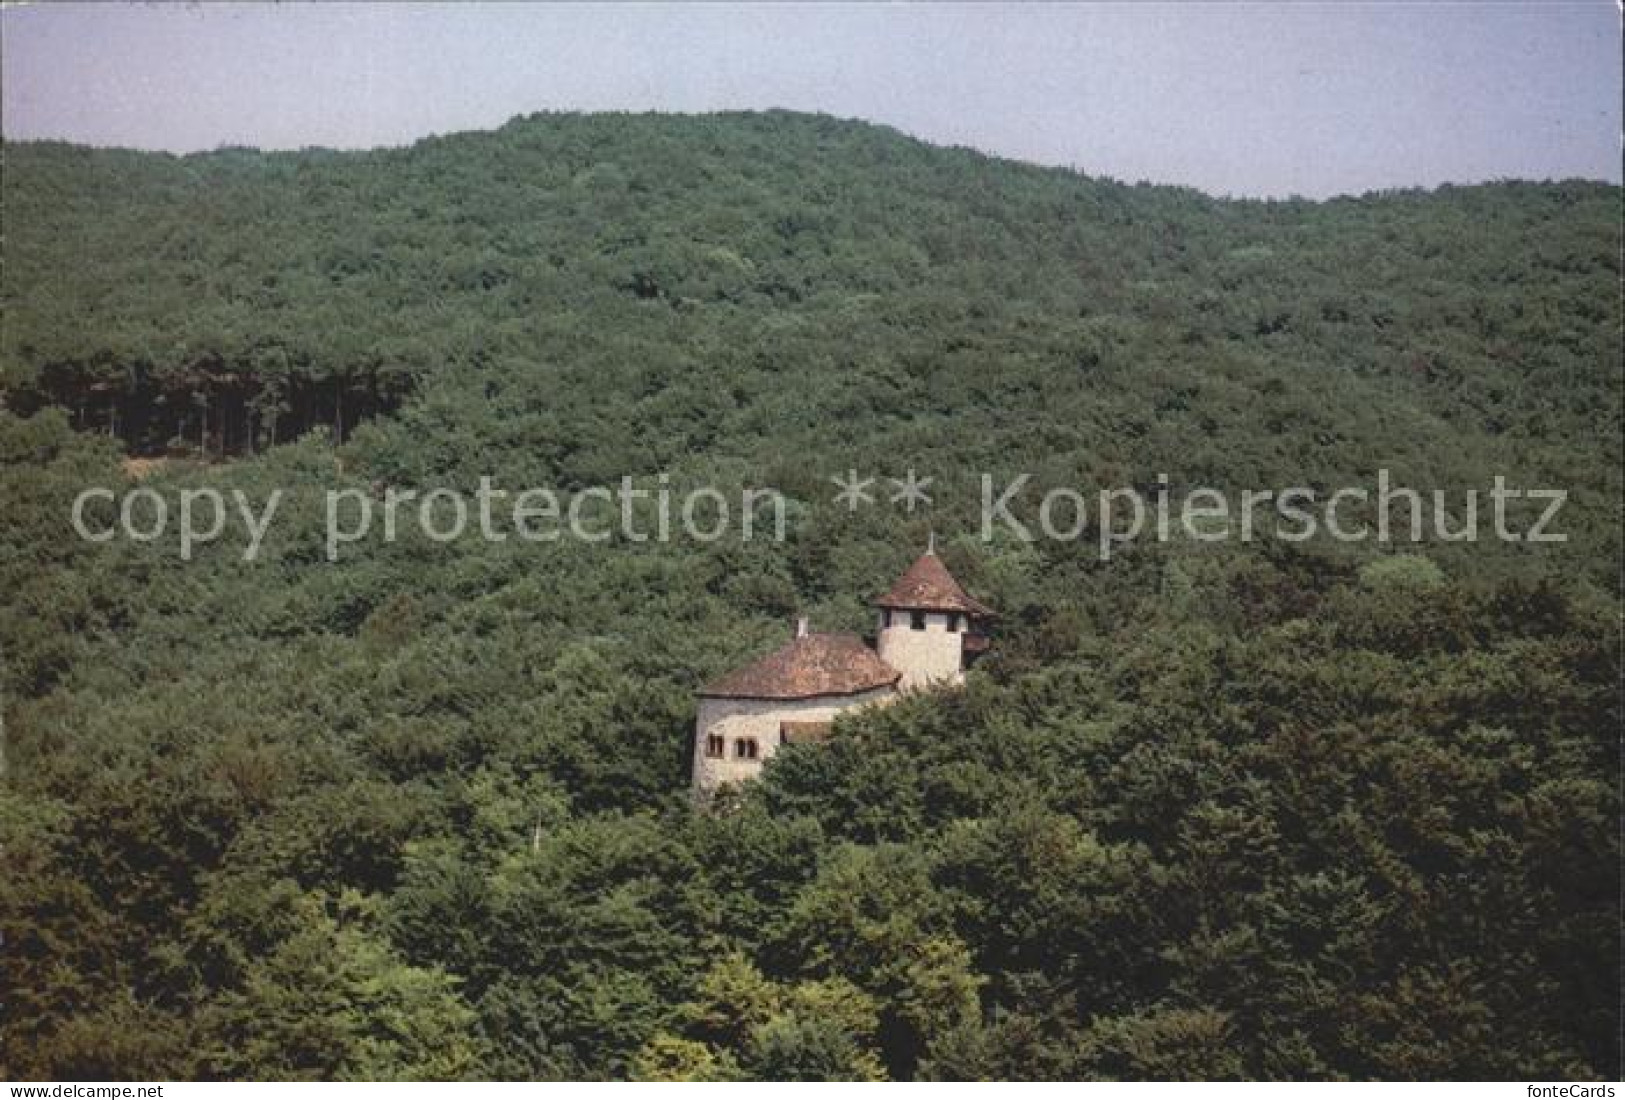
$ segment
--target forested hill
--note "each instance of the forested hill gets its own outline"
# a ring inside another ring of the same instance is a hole
[[[1619,1072],[1620,188],[1590,183],[1508,183],[1311,202],[1229,201],[935,148],[870,125],[778,112],[705,116],[534,116],[397,150],[167,155],[6,142],[0,287],[0,684],[4,705],[0,905],[6,971],[0,1073],[13,1076],[1471,1077],[1576,1079]],[[964,689],[841,723],[831,745],[788,747],[731,814],[694,815],[684,799],[696,685],[783,642],[798,611],[823,629],[867,629],[866,606],[934,532],[955,575],[1001,613],[996,647]],[[1102,562],[1092,542],[978,538],[979,473],[1069,487],[1374,488],[1378,470],[1420,489],[1566,488],[1565,544],[1140,541]],[[595,487],[667,473],[674,484],[777,487],[790,499],[788,542],[361,541],[323,560],[321,489]],[[142,485],[290,493],[253,564],[225,541],[182,563],[172,543],[82,542],[67,523],[81,488],[126,485],[130,457],[165,459]],[[929,509],[834,507],[832,475],[902,476],[909,467],[934,478]]]

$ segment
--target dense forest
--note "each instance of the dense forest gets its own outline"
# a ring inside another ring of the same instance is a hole
[[[1621,191],[1601,184],[1512,182],[1314,201],[1232,201],[931,147],[879,126],[775,112],[708,116],[540,115],[394,150],[172,155],[5,143],[0,371],[0,1075],[25,1078],[1584,1078],[1620,1074]],[[963,686],[841,721],[828,745],[789,746],[718,812],[695,813],[686,793],[696,687],[783,642],[798,612],[825,629],[871,629],[867,606],[933,534],[958,579],[1000,612],[993,649]],[[1092,543],[979,537],[976,476],[985,470],[1072,486],[1370,486],[1381,468],[1416,488],[1564,487],[1563,544],[1136,541],[1103,562]],[[323,559],[319,491],[331,487],[593,486],[665,474],[686,484],[776,486],[790,501],[786,542],[367,541]],[[253,563],[225,540],[184,561],[164,542],[84,542],[68,524],[76,494],[139,477],[153,489],[293,490]],[[930,509],[832,508],[829,477],[853,469],[900,477],[906,465],[935,477]]]

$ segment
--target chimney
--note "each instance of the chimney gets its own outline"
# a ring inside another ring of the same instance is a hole
[[[807,617],[801,616],[796,619],[795,632],[795,637],[799,639],[809,636],[809,621]]]

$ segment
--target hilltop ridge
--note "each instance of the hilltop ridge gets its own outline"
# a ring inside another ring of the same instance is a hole
[[[0,358],[0,682],[7,738],[0,920],[10,986],[0,1028],[0,1075],[28,1078],[1172,1078],[1581,1079],[1619,1075],[1620,188],[1584,183],[1509,183],[1316,202],[1227,201],[932,147],[877,127],[774,112],[713,117],[544,116],[382,151],[157,155],[28,143],[4,145]],[[996,643],[959,686],[837,721],[819,744],[783,744],[728,814],[692,814],[686,795],[697,687],[784,644],[797,615],[835,632],[875,626],[865,601],[927,547],[998,616]],[[1103,558],[1092,539],[1025,539],[980,524],[981,477],[1071,488],[1370,488],[1380,475],[1454,501],[1494,480],[1568,490],[1563,542],[1142,539]],[[471,492],[482,480],[569,493],[630,483],[775,488],[785,496],[785,539],[373,539],[324,557],[323,493]],[[252,562],[227,542],[181,557],[165,543],[75,538],[69,519],[87,486],[126,489],[133,454],[153,498],[206,489],[285,501]],[[930,478],[928,506],[845,507],[831,478],[901,479]]]

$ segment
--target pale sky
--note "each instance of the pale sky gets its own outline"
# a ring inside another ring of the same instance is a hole
[[[516,114],[549,110],[703,111],[781,107],[882,122],[927,140],[1122,179],[1184,184],[1215,194],[1312,196],[1505,177],[1621,179],[1620,9],[1615,2],[1560,3],[878,5],[874,4],[534,5],[516,4],[8,4],[0,15],[0,127],[8,139],[41,138],[182,152],[233,144],[268,148],[396,146],[436,133],[497,127]]]

